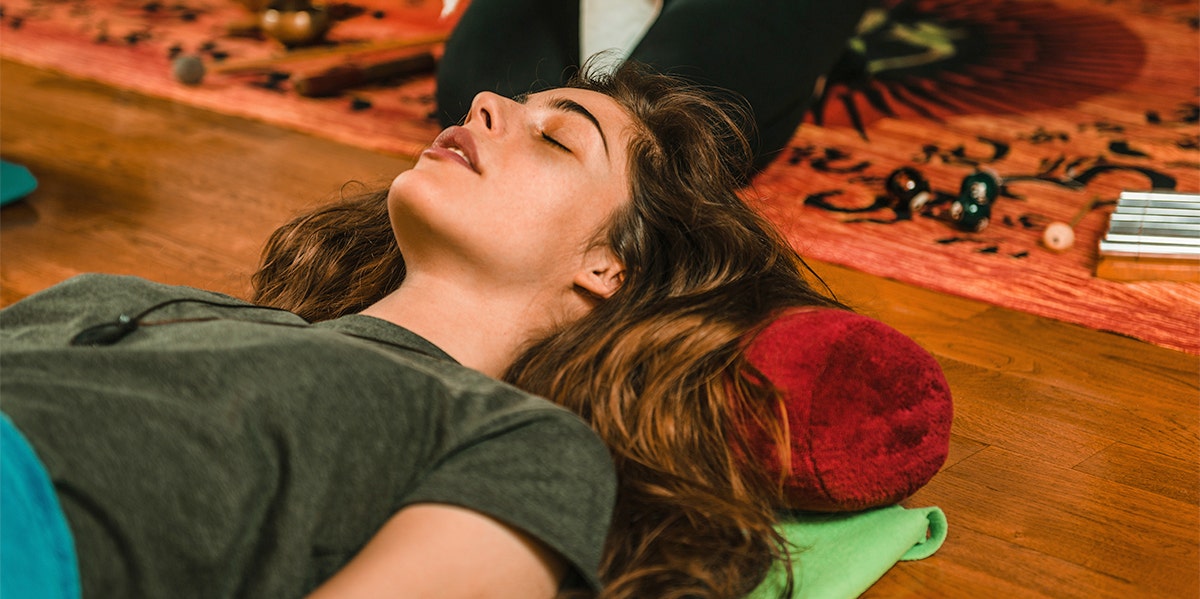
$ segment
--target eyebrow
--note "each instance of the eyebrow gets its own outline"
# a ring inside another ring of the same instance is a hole
[[[580,115],[588,120],[595,128],[600,136],[606,157],[609,157],[609,150],[605,133],[598,119],[584,106],[570,99],[561,97],[552,99],[547,106],[556,110]],[[529,94],[522,94],[513,99],[516,101],[523,104],[528,100]]]

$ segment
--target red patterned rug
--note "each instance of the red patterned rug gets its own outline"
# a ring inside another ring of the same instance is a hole
[[[1095,277],[1099,246],[1118,195],[1125,190],[1200,191],[1200,37],[1193,0],[914,0],[892,3],[865,22],[851,56],[830,79],[814,111],[783,155],[754,181],[764,209],[806,256],[932,289],[1129,336],[1200,355],[1200,281],[1114,281]],[[329,98],[302,98],[293,88],[302,75],[366,57],[368,53],[317,56],[294,53],[291,60],[247,70],[253,61],[281,56],[277,43],[244,35],[250,11],[233,0],[7,0],[3,5],[0,55],[9,59],[225,113],[254,118],[368,148],[414,156],[439,130],[431,119],[433,78],[426,74],[369,85]],[[334,5],[341,16],[318,53],[384,41],[423,39],[449,32],[456,18],[440,19],[438,0],[362,0]],[[953,220],[950,208],[964,178],[980,169],[997,173],[1000,182],[986,229],[968,231]],[[903,166],[915,168],[931,187],[930,200],[915,211],[886,193],[888,175]],[[209,70],[199,85],[183,85],[172,74],[172,60],[191,53],[200,56]],[[1063,252],[1049,251],[1040,241],[1048,223],[1076,221],[1074,246]],[[418,49],[374,49],[371,60],[415,53]]]

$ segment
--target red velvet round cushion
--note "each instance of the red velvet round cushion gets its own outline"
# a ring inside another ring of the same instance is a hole
[[[784,393],[791,438],[791,466],[785,484],[785,509],[822,511],[852,511],[898,503],[932,479],[947,457],[952,414],[951,395],[940,366],[932,356],[908,337],[879,321],[847,311],[825,309],[791,310],[770,323],[747,347],[747,359]],[[779,470],[782,464],[769,436],[761,431],[751,434],[751,443],[759,445],[756,457],[767,467]]]

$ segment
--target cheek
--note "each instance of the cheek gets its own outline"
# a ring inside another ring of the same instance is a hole
[[[495,216],[498,226],[508,228],[510,224],[521,227],[520,232],[533,237],[549,235],[551,231],[561,231],[571,220],[563,206],[578,195],[578,182],[569,177],[543,169],[529,170],[504,178],[504,182],[493,189],[495,193],[489,195],[482,209]]]
[[[581,185],[560,187],[560,192],[545,198],[537,216],[546,229],[546,234],[552,241],[556,238],[563,243],[569,243],[574,247],[588,243],[608,219],[615,204],[611,191],[603,186],[593,185]]]
[[[592,184],[579,189],[577,194],[565,208],[566,215],[589,241],[609,222],[612,215],[629,203],[629,191],[621,178],[614,176],[610,178],[592,180]]]

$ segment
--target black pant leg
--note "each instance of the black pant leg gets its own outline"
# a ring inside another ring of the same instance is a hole
[[[866,0],[666,0],[661,14],[629,58],[687,78],[699,84],[731,90],[743,96],[749,104],[756,120],[757,134],[751,139],[755,152],[757,169],[765,166],[791,139],[809,106],[816,82],[831,69],[843,52],[867,5]]]
[[[466,116],[475,95],[482,91],[491,91],[507,97],[558,86],[564,82],[563,73],[579,63],[579,0],[472,0],[446,43],[444,55],[438,67],[436,96],[439,119],[444,127],[459,122]]]

